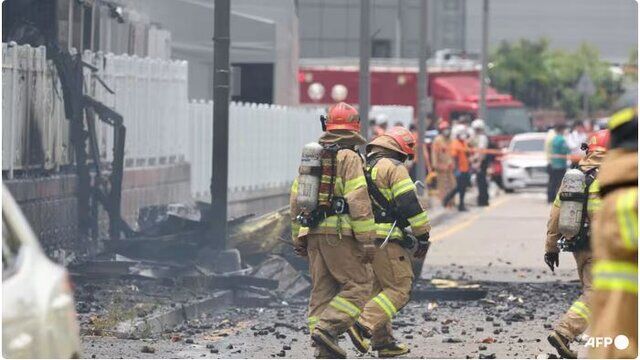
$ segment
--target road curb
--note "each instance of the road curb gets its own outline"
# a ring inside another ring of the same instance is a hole
[[[116,328],[117,335],[121,337],[132,337],[143,338],[158,334],[171,329],[185,321],[197,318],[204,314],[225,308],[233,304],[234,295],[232,290],[221,290],[214,293],[210,296],[198,301],[173,308],[171,310],[142,319],[131,321],[125,321],[118,324]]]

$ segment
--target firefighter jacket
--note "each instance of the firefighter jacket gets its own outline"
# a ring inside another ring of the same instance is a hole
[[[318,234],[348,236],[353,237],[360,242],[372,242],[375,238],[375,224],[364,173],[364,166],[362,157],[354,150],[358,146],[367,142],[356,132],[344,130],[337,130],[324,133],[319,140],[319,144],[337,144],[351,149],[342,149],[337,152],[336,159],[336,175],[333,192],[335,197],[344,197],[348,206],[348,213],[330,216],[321,221],[316,227],[312,228],[301,227],[296,220],[299,210],[296,203],[298,181],[297,177],[292,185],[290,198],[292,227],[292,237],[295,243],[298,238],[308,234]]]
[[[432,154],[431,159],[433,168],[437,171],[452,171],[453,167],[453,160],[449,151],[449,147],[451,140],[444,136],[445,135],[439,134],[434,140],[432,146]]]
[[[392,138],[384,136],[375,139],[368,146],[368,159],[374,159],[379,158],[373,167],[369,169],[373,181],[382,194],[391,204],[396,206],[398,214],[407,220],[410,225],[414,235],[420,236],[430,232],[429,220],[426,212],[421,205],[416,194],[416,188],[404,164],[397,159],[401,149]],[[390,239],[402,239],[404,235],[399,226],[393,227],[393,221],[389,220],[383,221],[376,220],[376,234],[378,239],[385,239],[391,230]]]
[[[629,341],[629,347],[619,349],[614,346],[592,348],[590,354],[591,358],[636,358],[638,354],[638,302],[637,298],[638,286],[638,181],[637,175],[638,157],[637,150],[629,149],[611,149],[601,167],[599,177],[602,199],[602,208],[595,218],[592,230],[592,244],[594,263],[592,268],[594,293],[591,302],[593,310],[593,320],[590,334],[595,337],[606,337],[615,338],[620,335],[626,336]]]
[[[547,233],[545,247],[545,252],[560,252],[557,243],[561,236],[558,229],[559,222],[561,201],[558,193],[554,201],[551,211],[547,226]],[[599,210],[601,203],[599,192],[600,190],[600,184],[599,179],[601,172],[599,172],[597,177],[588,189],[587,214],[589,221],[592,219],[595,211]],[[584,172],[600,166],[605,155],[605,152],[595,151],[586,155],[579,163],[578,168]]]

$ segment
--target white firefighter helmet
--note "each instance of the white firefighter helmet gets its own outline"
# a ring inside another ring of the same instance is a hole
[[[478,118],[478,119],[473,120],[471,124],[472,129],[477,130],[484,130],[485,128],[485,124],[484,120]]]

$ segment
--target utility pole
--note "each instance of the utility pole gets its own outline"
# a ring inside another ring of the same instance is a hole
[[[227,236],[227,200],[228,178],[229,102],[229,85],[230,77],[229,58],[230,36],[230,0],[215,0],[214,17],[214,75],[213,79],[214,93],[213,133],[212,164],[212,175],[210,188],[211,196],[211,217],[210,221],[213,246],[217,248],[226,248]]]
[[[369,66],[371,51],[370,26],[370,0],[360,0],[360,35],[359,84],[359,111],[361,122],[361,134],[365,139],[369,139],[369,118],[370,92],[370,79]]]
[[[489,4],[489,0],[483,0],[482,25],[482,39],[481,60],[482,66],[480,76],[480,110],[479,117],[486,120],[486,88],[487,86],[486,81],[487,77],[488,39],[488,22]]]
[[[417,180],[424,181],[426,176],[425,160],[423,151],[424,147],[424,136],[426,129],[427,105],[427,98],[428,94],[427,89],[428,85],[427,70],[426,66],[427,58],[427,27],[428,5],[427,0],[421,0],[420,7],[419,46],[418,103],[418,132],[416,148],[417,155],[416,174]],[[417,190],[419,195],[423,194],[423,187],[418,186]]]
[[[398,0],[397,5],[397,9],[395,27],[395,52],[394,57],[398,59],[402,57],[402,2]]]

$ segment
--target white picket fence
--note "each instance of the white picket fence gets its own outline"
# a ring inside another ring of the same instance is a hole
[[[321,133],[319,117],[323,112],[321,108],[303,108],[261,104],[231,103],[229,111],[229,171],[228,186],[230,192],[241,192],[282,187],[290,184],[298,169],[301,150],[304,144],[317,140]],[[189,110],[190,138],[187,159],[191,164],[191,188],[195,198],[208,198],[211,174],[213,102],[191,101]]]
[[[99,69],[94,73],[85,68],[84,75],[85,92],[122,114],[127,131],[125,150],[125,167],[150,166],[185,160],[191,163],[191,186],[193,197],[203,199],[208,198],[211,174],[213,102],[188,101],[187,63],[183,61],[171,61],[130,56],[85,52],[82,59]],[[63,97],[55,67],[47,61],[44,47],[37,48],[2,43],[3,66],[2,129],[2,169],[12,178],[14,171],[42,168],[54,171],[60,167],[72,164],[73,153],[69,138],[69,122],[65,118]],[[319,118],[324,109],[305,107],[289,107],[260,104],[231,103],[229,125],[229,192],[238,192],[278,188],[288,185],[296,174],[303,144],[317,140],[321,132]],[[110,126],[98,122],[96,128],[101,162],[112,162],[113,135]],[[400,121],[409,124],[413,117],[413,109],[408,106],[374,107],[375,112],[385,112],[390,124]],[[111,94],[97,80],[94,74],[99,76],[115,94]]]
[[[172,61],[111,54],[94,53],[86,51],[82,56],[84,61],[93,65],[99,70],[95,72],[116,94],[109,93],[87,67],[84,71],[84,84],[86,92],[123,115],[127,133],[125,149],[125,162],[127,166],[151,165],[177,161],[184,157],[188,134],[187,127],[188,115],[187,61]],[[16,170],[44,169],[53,170],[72,163],[73,153],[69,138],[69,122],[65,117],[63,96],[56,70],[52,63],[46,60],[45,47],[34,48],[29,46],[2,43],[3,79],[2,117],[3,121],[2,168],[11,178]],[[109,126],[98,121],[96,129],[101,160],[107,162],[112,160],[112,132]]]
[[[16,46],[15,43],[10,44],[2,43],[2,52],[2,169],[8,171],[9,177],[13,177],[14,170],[27,170],[31,168],[43,168],[49,170],[71,163],[68,121],[65,119],[61,88],[55,70],[46,60],[45,47]]]

